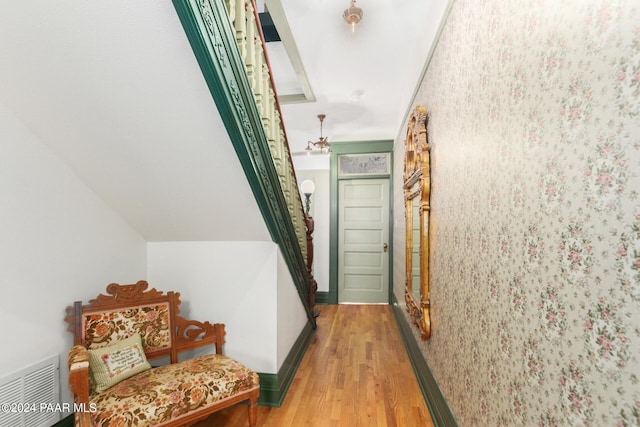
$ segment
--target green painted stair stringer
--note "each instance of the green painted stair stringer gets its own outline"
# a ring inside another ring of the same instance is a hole
[[[273,241],[278,244],[294,282],[310,323],[315,327],[315,319],[307,300],[312,285],[306,270],[306,263],[296,236],[295,229],[270,151],[260,115],[255,102],[229,19],[222,1],[204,0],[172,0],[175,8],[234,148],[236,152]]]

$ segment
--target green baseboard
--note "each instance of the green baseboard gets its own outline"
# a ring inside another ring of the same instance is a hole
[[[53,425],[53,427],[73,427],[74,425],[74,416],[75,415],[71,414],[66,417],[60,420],[60,421]]]
[[[270,406],[279,407],[283,402],[287,392],[314,333],[314,326],[308,322],[295,343],[277,374],[271,374],[259,373],[260,381],[260,395],[258,404],[262,406]]]
[[[315,297],[315,303],[318,304],[325,305],[329,304],[329,292],[323,291],[319,292],[316,292]]]
[[[421,351],[411,330],[411,326],[406,320],[403,314],[400,306],[394,303],[392,309],[399,330],[422,392],[435,426],[438,427],[456,427],[457,424]]]

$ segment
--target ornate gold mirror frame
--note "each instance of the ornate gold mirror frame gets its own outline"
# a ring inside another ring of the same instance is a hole
[[[406,307],[416,326],[420,329],[422,339],[426,340],[430,337],[431,331],[429,292],[429,243],[430,157],[426,126],[426,109],[422,106],[416,106],[409,119],[405,144],[404,173],[404,191],[406,230],[406,271],[405,294]]]

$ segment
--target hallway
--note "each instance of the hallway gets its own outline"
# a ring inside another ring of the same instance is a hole
[[[257,426],[264,427],[311,426],[316,427],[433,426],[425,401],[419,387],[396,325],[390,305],[320,305],[315,308],[321,313],[317,319],[318,327],[281,407],[259,407]],[[195,425],[196,427],[233,426],[248,426],[246,406],[240,405],[220,412]]]

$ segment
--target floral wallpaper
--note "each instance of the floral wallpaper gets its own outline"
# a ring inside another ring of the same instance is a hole
[[[455,0],[412,104],[426,106],[429,117],[428,132],[432,158],[431,232],[431,275],[432,337],[426,342],[415,336],[459,426],[640,426],[640,3],[636,0]],[[404,306],[404,224],[400,218],[394,228],[394,295]],[[395,212],[403,212],[402,184],[403,137],[395,141]]]

